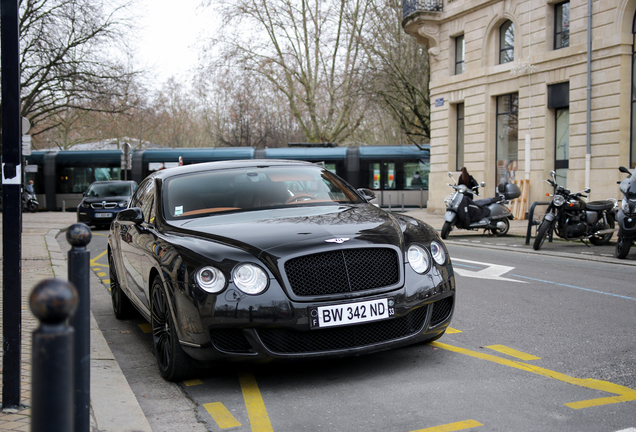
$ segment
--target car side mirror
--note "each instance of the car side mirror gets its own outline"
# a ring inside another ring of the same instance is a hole
[[[370,202],[376,199],[376,195],[375,192],[367,188],[359,188],[357,190],[367,202]]]
[[[141,224],[144,220],[143,213],[141,209],[137,207],[134,207],[123,210],[116,215],[116,221],[124,225],[137,225]]]

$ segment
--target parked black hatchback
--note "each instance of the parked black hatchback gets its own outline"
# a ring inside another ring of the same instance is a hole
[[[137,183],[133,181],[114,181],[99,181],[92,183],[84,194],[84,197],[77,208],[77,221],[98,227],[108,227],[112,221],[120,211],[126,208],[131,197],[137,187]]]

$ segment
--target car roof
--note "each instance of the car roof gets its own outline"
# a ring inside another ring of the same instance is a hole
[[[268,167],[271,166],[310,166],[319,167],[318,165],[309,162],[292,160],[262,159],[253,159],[251,160],[237,160],[210,162],[193,164],[170,168],[154,172],[151,177],[163,179],[183,174],[225,169],[236,168]]]

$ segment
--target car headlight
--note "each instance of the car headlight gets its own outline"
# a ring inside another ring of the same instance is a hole
[[[426,273],[429,269],[430,265],[430,258],[428,253],[422,246],[416,245],[412,245],[408,247],[407,255],[409,264],[416,273],[422,274]]]
[[[431,254],[433,258],[438,265],[443,265],[446,261],[446,254],[444,249],[439,243],[435,241],[431,243],[430,248]]]
[[[195,280],[200,288],[207,292],[215,294],[221,292],[225,287],[226,279],[222,271],[212,266],[207,266],[198,270],[195,275]]]
[[[117,207],[122,208],[126,208],[128,205],[128,201],[123,201],[118,203]]]
[[[80,205],[83,208],[90,208],[90,204],[86,203],[87,202],[82,201]]]
[[[558,207],[562,206],[565,202],[565,198],[561,195],[555,195],[553,198],[553,204]]]
[[[232,278],[234,283],[239,289],[247,294],[255,295],[264,291],[268,285],[268,277],[264,270],[256,265],[247,263],[245,264],[240,264],[233,269]]]

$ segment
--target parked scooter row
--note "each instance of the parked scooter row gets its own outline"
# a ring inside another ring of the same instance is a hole
[[[620,207],[619,207],[616,218],[618,223],[618,236],[616,245],[615,256],[621,259],[626,258],[632,245],[636,238],[636,169],[631,172],[622,166],[618,168],[620,172],[628,174],[628,176],[620,182],[619,188],[623,195]]]
[[[468,188],[464,183],[458,185],[450,171],[448,174],[455,184],[446,184],[454,189],[454,192],[447,196],[445,200],[446,206],[445,221],[441,231],[441,239],[446,239],[451,231],[456,228],[460,229],[489,231],[496,236],[503,236],[508,233],[510,226],[509,220],[515,219],[510,210],[505,205],[509,200],[520,197],[521,191],[517,185],[510,183],[501,183],[498,187],[496,197],[474,200],[467,196]],[[479,186],[474,186],[470,192],[477,195],[476,190]],[[486,187],[483,181],[480,186]]]
[[[594,245],[598,246],[607,244],[613,235],[615,223],[615,209],[617,205],[616,200],[611,199],[586,203],[582,198],[588,198],[583,194],[591,192],[589,188],[579,192],[572,192],[556,183],[556,171],[550,171],[552,179],[544,180],[553,187],[552,201],[548,206],[546,213],[537,231],[537,235],[534,241],[533,248],[538,251],[543,245],[546,238],[552,230],[560,237],[566,240],[588,240]]]

